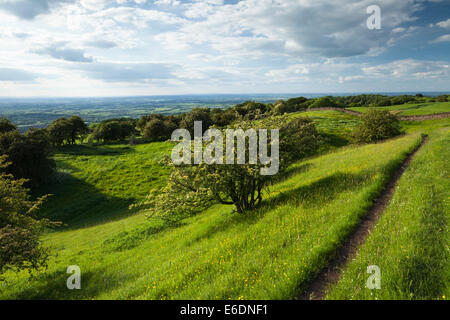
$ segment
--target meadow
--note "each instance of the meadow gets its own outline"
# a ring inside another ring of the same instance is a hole
[[[407,104],[385,107],[374,107],[375,109],[380,110],[387,110],[395,113],[400,116],[407,116],[422,115],[435,114],[449,112],[450,108],[450,102],[438,102],[436,103],[432,102],[427,103],[413,104]],[[355,107],[353,108],[347,108],[350,110],[366,113],[369,109],[369,107]]]
[[[32,273],[7,273],[0,285],[0,299],[292,299],[300,296],[308,284],[335,255],[340,245],[355,228],[407,155],[421,143],[423,133],[429,134],[429,143],[414,160],[402,179],[389,208],[373,235],[362,248],[361,255],[349,267],[340,283],[333,289],[328,298],[333,299],[377,298],[438,299],[448,294],[448,272],[446,251],[441,250],[448,238],[445,192],[448,188],[446,165],[448,157],[448,119],[402,123],[406,135],[379,144],[356,145],[351,142],[351,131],[360,122],[357,117],[333,111],[315,111],[291,116],[309,116],[315,121],[324,141],[319,155],[294,164],[280,182],[271,187],[261,207],[245,215],[239,215],[229,206],[217,205],[177,225],[169,226],[158,220],[149,220],[142,213],[128,209],[129,205],[144,198],[149,190],[163,187],[169,173],[158,161],[171,150],[172,144],[165,142],[133,146],[121,144],[97,146],[79,145],[60,148],[55,155],[58,171],[55,181],[43,192],[53,194],[41,211],[42,216],[63,221],[67,226],[44,235],[43,242],[51,251],[48,269]],[[364,288],[368,261],[382,267],[385,290],[375,293]],[[66,288],[67,266],[78,265],[82,273],[82,290],[71,291]],[[416,291],[409,282],[422,284]]]
[[[375,229],[360,250],[358,257],[352,261],[344,272],[341,281],[333,288],[327,299],[394,299],[398,300],[411,299],[446,299],[450,295],[449,234],[448,228],[450,215],[449,204],[450,199],[448,191],[450,189],[448,161],[450,157],[450,132],[448,128],[429,133],[429,142],[416,156],[399,182],[395,195]],[[380,266],[382,277],[381,290],[366,290],[367,275],[365,269],[370,265]]]

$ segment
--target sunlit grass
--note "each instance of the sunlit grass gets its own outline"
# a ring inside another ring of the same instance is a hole
[[[385,107],[376,107],[376,109],[380,110],[397,111],[399,116],[404,116],[421,115],[441,113],[450,112],[450,102],[439,102],[435,103],[429,102],[430,103],[411,104],[407,104]],[[364,113],[368,111],[369,107],[356,107],[354,108],[348,108],[351,110],[362,112]]]
[[[450,131],[446,129],[430,133],[429,142],[416,156],[400,181],[397,189],[390,203],[375,229],[366,242],[360,249],[360,254],[347,268],[341,280],[334,288],[328,298],[333,299],[447,299],[450,295],[449,234],[448,226],[450,217],[449,203],[450,177],[448,162],[450,158]],[[381,269],[381,290],[370,290],[366,288],[366,282],[369,276],[366,272],[368,265],[378,265]]]
[[[81,219],[75,219],[75,227],[71,230],[59,231],[45,236],[45,244],[53,249],[48,270],[37,273],[30,279],[26,273],[8,274],[0,288],[0,298],[53,299],[289,299],[299,294],[311,278],[331,259],[339,245],[365,214],[373,201],[391,175],[408,153],[420,143],[420,135],[414,134],[379,144],[351,147],[293,165],[288,179],[272,187],[261,208],[245,215],[237,215],[230,206],[216,206],[176,227],[165,227],[158,222],[148,221],[140,214],[126,217],[124,206],[113,215],[122,217],[113,221],[93,219],[90,215],[106,218],[108,213],[104,206],[99,206],[100,214],[87,206],[96,204],[87,202],[78,214],[89,222],[84,227]],[[124,173],[128,166],[139,168],[149,161],[153,164],[157,157],[156,146],[142,145],[117,155],[124,163],[111,161],[108,155],[86,154],[59,154],[58,164],[79,182],[91,186],[102,195],[127,200],[135,194],[143,193],[148,186],[142,181],[146,176],[143,172],[131,177]],[[72,291],[66,289],[66,268],[70,265],[79,265],[82,271],[82,290]],[[64,215],[64,205],[71,201],[74,209],[87,195],[76,197],[77,182],[56,199],[55,206]],[[161,154],[167,151],[161,143]],[[67,195],[74,192],[74,200]]]

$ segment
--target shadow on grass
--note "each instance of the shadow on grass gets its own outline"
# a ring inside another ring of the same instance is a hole
[[[278,174],[274,182],[277,183],[281,182],[290,178],[298,174],[303,173],[307,171],[313,167],[313,164],[309,163],[305,163],[303,164],[289,167],[288,169]]]
[[[129,205],[135,202],[135,199],[131,199],[119,198],[103,194],[92,185],[67,173],[64,178],[40,190],[41,194],[52,194],[39,210],[39,216],[48,218],[54,221],[60,221],[67,225],[64,229],[74,229],[83,228],[118,220],[131,215],[137,212],[136,210],[129,210]]]
[[[339,147],[343,147],[348,145],[352,142],[342,136],[335,134],[331,133],[327,133],[321,132],[321,135],[324,143],[325,143],[328,145],[339,148]]]
[[[177,228],[182,227],[188,223],[183,222],[179,222],[175,224],[171,224],[160,221],[149,221],[139,226],[128,231],[124,231],[117,234],[115,234],[103,241],[102,245],[102,249],[106,252],[123,251],[132,249],[140,245],[147,240],[152,236],[168,230],[173,230]]]
[[[45,272],[35,276],[31,276],[27,283],[27,287],[21,291],[14,298],[17,300],[75,300],[92,299],[103,293],[111,291],[122,283],[134,279],[131,275],[121,274],[120,278],[110,275],[105,268],[92,271],[92,270],[83,272],[83,268],[81,266],[81,290],[69,290],[67,287],[67,281],[71,274],[66,273],[66,270],[60,270],[49,273]]]
[[[350,190],[367,182],[372,173],[368,171],[359,174],[337,173],[318,180],[307,185],[303,185],[288,192],[281,193],[266,200],[256,209],[243,215],[234,214],[226,223],[215,224],[211,227],[207,229],[191,241],[196,241],[212,237],[215,233],[223,232],[235,225],[240,224],[252,225],[256,223],[272,210],[284,205],[291,205],[302,206],[305,208],[311,208],[317,206],[325,206],[327,202],[331,202],[341,193]]]
[[[121,155],[133,152],[135,151],[134,148],[127,146],[123,146],[123,144],[118,144],[121,145],[116,147],[112,144],[106,145],[87,145],[68,145],[55,149],[56,153],[64,153],[65,155],[82,156],[102,156]]]

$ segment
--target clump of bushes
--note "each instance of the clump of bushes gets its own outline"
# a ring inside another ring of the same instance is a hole
[[[315,100],[309,107],[310,108],[318,108],[335,107],[339,107],[339,105],[330,97],[323,97]]]
[[[293,98],[286,101],[280,100],[276,102],[273,111],[274,114],[281,115],[288,113],[296,112],[304,110],[307,108],[306,102],[309,100],[303,97],[299,97],[297,98]]]
[[[91,140],[104,143],[113,142],[125,141],[133,136],[137,134],[136,128],[136,124],[134,120],[126,119],[113,119],[97,124],[92,127],[92,133],[90,139]]]
[[[370,143],[379,141],[394,137],[401,134],[400,124],[398,119],[395,115],[383,110],[370,109],[367,113],[362,116],[361,120],[361,124],[356,128],[354,132],[354,136],[357,142],[364,143]]]
[[[447,95],[442,95],[436,98],[437,103],[438,102],[447,102],[448,100],[448,99]]]

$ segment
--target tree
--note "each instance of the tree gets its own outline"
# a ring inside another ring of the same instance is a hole
[[[253,101],[248,101],[243,103],[242,103],[235,106],[233,108],[237,113],[240,116],[244,119],[248,120],[252,120],[263,117],[262,116],[262,115],[269,111],[269,107],[265,104]]]
[[[225,110],[219,109],[213,109],[211,112],[211,119],[214,125],[222,128],[227,126],[230,125],[237,120],[239,116],[238,115],[236,111],[231,108]]]
[[[4,117],[1,117],[0,120],[0,134],[8,132],[17,130],[17,126],[14,124],[8,119]]]
[[[154,197],[150,194],[147,200],[134,206],[144,208],[150,217],[158,217],[172,223],[177,222],[201,211],[208,207],[213,203],[218,203],[235,206],[237,212],[242,214],[257,207],[262,202],[264,191],[278,176],[262,175],[261,169],[270,165],[259,162],[255,164],[235,164],[231,165],[219,164],[182,165],[177,166],[169,159],[165,159],[164,163],[172,168],[171,176],[166,187]],[[279,172],[283,172],[291,163],[315,152],[318,146],[318,135],[313,122],[308,119],[299,118],[289,123],[288,117],[276,117],[265,119],[256,123],[245,121],[234,124],[232,128],[239,128],[244,130],[255,129],[257,133],[259,129],[280,128],[279,140],[273,140],[268,149],[273,150],[271,146],[275,143],[279,143],[280,157]],[[248,143],[246,149],[248,155],[249,151]]]
[[[55,146],[61,146],[72,141],[73,131],[73,127],[72,122],[65,118],[59,118],[50,124],[47,128],[51,143]]]
[[[71,116],[68,121],[71,125],[71,130],[70,139],[72,144],[75,144],[76,140],[79,139],[83,139],[89,132],[89,130],[86,124],[82,118],[78,116]]]
[[[166,140],[170,137],[170,133],[169,133],[164,121],[160,119],[155,118],[147,123],[143,131],[143,137],[148,140],[153,142],[157,141]]]
[[[393,114],[385,110],[381,111],[371,108],[368,112],[361,117],[361,124],[355,129],[354,134],[355,139],[359,142],[366,143],[376,142],[390,138],[401,134],[400,124],[398,118]]]
[[[0,135],[0,155],[7,155],[8,159],[11,163],[8,167],[8,172],[12,174],[17,178],[22,178],[29,179],[32,185],[38,185],[47,182],[51,175],[55,167],[55,162],[50,158],[51,150],[51,145],[47,133],[45,129],[30,129],[24,135],[17,131],[11,131]]]
[[[132,120],[128,119],[119,119],[115,120],[109,120],[101,123],[93,127],[92,139],[105,142],[123,141],[127,139],[136,134],[135,124]]]
[[[197,121],[201,121],[203,125],[203,129],[206,131],[213,123],[211,117],[211,113],[209,108],[193,108],[189,113],[185,114],[180,123],[181,128],[187,129],[191,134],[192,135],[194,135],[194,122]]]
[[[46,265],[48,254],[47,250],[43,248],[39,239],[44,228],[60,225],[59,223],[52,223],[46,219],[41,220],[35,219],[35,212],[46,198],[45,196],[33,202],[28,195],[28,190],[24,187],[25,179],[14,180],[13,176],[4,172],[9,163],[6,163],[6,156],[0,156],[0,264],[0,276],[7,270],[36,270]]]
[[[164,121],[166,117],[164,115],[160,114],[152,114],[150,115],[145,115],[140,118],[137,122],[136,126],[139,130],[143,131],[148,122],[149,122],[156,119],[159,120]]]

